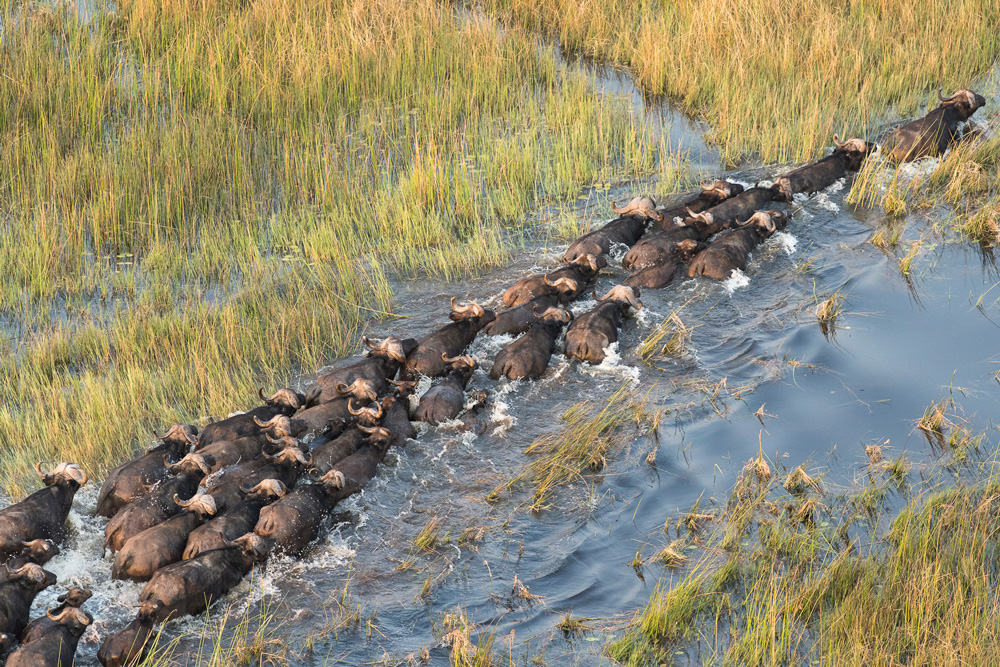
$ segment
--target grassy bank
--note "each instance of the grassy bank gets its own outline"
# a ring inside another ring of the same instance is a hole
[[[1000,52],[1000,7],[986,0],[932,1],[918,4],[897,0],[874,3],[861,1],[799,0],[777,4],[740,0],[691,0],[680,2],[597,0],[583,3],[572,0],[482,0],[483,4],[512,25],[529,27],[555,38],[568,51],[628,69],[642,88],[654,95],[665,95],[682,109],[705,120],[711,127],[710,135],[727,157],[758,155],[766,162],[809,159],[831,143],[831,134],[850,135],[873,130],[886,116],[892,106],[904,117],[912,116],[927,102],[937,103],[932,90],[965,88],[992,68]]]
[[[893,459],[876,444],[859,449],[857,482],[846,488],[832,488],[815,469],[776,470],[762,457],[748,463],[724,508],[695,508],[689,516],[669,517],[662,538],[672,552],[702,554],[687,570],[662,577],[646,606],[607,648],[608,654],[623,665],[671,664],[674,651],[697,644],[707,664],[759,666],[809,664],[854,665],[933,665],[988,664],[1000,649],[1000,597],[994,576],[999,524],[997,462],[968,455],[992,449],[981,436],[971,437],[969,425],[956,419],[944,427],[941,462],[914,467],[902,456]]]
[[[652,175],[665,190],[676,186],[680,161],[625,102],[597,95],[581,72],[565,66],[532,35],[434,1],[201,3],[130,0],[112,5],[98,1],[91,15],[18,3],[0,3],[0,96],[6,108],[0,119],[0,464],[4,492],[19,496],[35,483],[25,472],[39,459],[75,460],[97,474],[149,439],[149,430],[250,407],[260,386],[275,388],[350,351],[366,321],[393,311],[390,277],[426,275],[455,279],[505,260],[527,212],[543,202],[575,199],[588,184]]]

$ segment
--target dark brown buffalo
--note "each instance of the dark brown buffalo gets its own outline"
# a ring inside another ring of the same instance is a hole
[[[573,263],[545,274],[535,274],[520,279],[503,293],[502,299],[507,306],[516,307],[544,295],[555,295],[562,304],[577,297],[589,281],[607,264],[606,259],[602,257],[601,261],[590,264]],[[587,255],[587,259],[592,259],[592,255]],[[599,267],[591,271],[592,267]]]
[[[595,231],[585,235],[572,243],[567,250],[563,257],[563,261],[571,264],[588,255],[604,260],[614,245],[633,246],[646,231],[647,216],[640,216],[636,215],[615,219]]]
[[[487,403],[488,399],[488,392],[481,390],[470,393],[470,397],[472,403],[471,407],[458,418],[462,425],[462,430],[469,431],[478,436],[483,434],[489,426],[490,420]]]
[[[941,104],[922,118],[908,123],[894,129],[882,146],[882,153],[895,162],[906,162],[929,156],[932,157],[940,155],[958,138],[961,124],[971,118],[978,109],[985,105],[985,98],[970,90],[962,90],[946,99],[938,92]]]
[[[77,464],[61,463],[50,472],[43,472],[40,463],[36,465],[36,471],[42,479],[45,487],[31,494],[21,501],[0,510],[0,562],[21,552],[25,543],[37,539],[46,539],[59,543],[65,534],[65,525],[76,491],[87,482],[87,476]]]
[[[708,184],[701,184],[701,190],[696,197],[661,212],[662,216],[658,231],[669,231],[675,227],[677,219],[682,220],[691,214],[703,211],[723,201],[744,191],[743,186],[723,180],[717,180]]]
[[[158,570],[140,592],[140,615],[160,622],[179,615],[194,615],[199,614],[241,582],[254,566],[266,558],[268,551],[262,539],[251,532],[222,548],[204,552],[193,559],[179,561]]]
[[[671,283],[677,274],[677,270],[680,265],[689,261],[697,253],[705,248],[706,244],[691,239],[688,239],[674,243],[666,249],[664,255],[658,263],[635,271],[624,281],[623,285],[639,288],[654,289],[660,289]]]
[[[56,622],[52,617],[57,616],[64,610],[70,608],[79,608],[92,597],[92,591],[75,587],[69,587],[67,592],[57,598],[59,605],[48,611],[45,617],[36,618],[29,622],[21,636],[21,644],[28,644],[46,633]]]
[[[859,138],[853,138],[842,144],[834,134],[835,149],[830,155],[813,163],[794,170],[777,179],[772,186],[776,200],[790,202],[794,194],[818,192],[828,187],[851,172],[858,170],[875,146]]]
[[[318,468],[313,474],[315,483],[301,485],[285,497],[262,509],[254,533],[268,540],[276,549],[293,555],[301,553],[307,545],[317,538],[323,520],[338,501],[360,491],[374,476],[390,445],[392,436],[385,428],[372,429],[367,443],[325,472]]]
[[[349,384],[339,384],[333,387],[336,398],[320,403],[300,412],[291,420],[299,432],[292,435],[313,435],[326,434],[330,437],[336,437],[350,421],[349,400],[355,398],[365,401],[376,401],[380,393],[386,393],[389,387],[388,383],[384,379],[381,383],[365,378],[356,378]],[[260,422],[260,425],[265,426],[271,422]]]
[[[251,488],[244,487],[246,498],[219,515],[195,529],[188,537],[182,559],[193,558],[205,551],[222,548],[240,536],[252,531],[258,520],[262,508],[287,494],[287,488],[280,480],[266,479]]]
[[[37,539],[23,542],[21,550],[6,560],[6,568],[0,569],[0,582],[4,581],[8,572],[19,568],[28,563],[43,565],[60,553],[60,549],[53,541],[46,539]]]
[[[200,483],[210,471],[213,460],[193,452],[184,457],[180,462],[169,466],[174,475],[157,486],[146,496],[128,505],[115,515],[108,524],[105,531],[106,537],[105,548],[110,548],[113,553],[119,551],[129,539],[145,530],[154,526],[177,514],[182,509],[174,501],[175,495],[185,500],[191,498],[197,491]]]
[[[172,461],[180,460],[197,441],[198,429],[190,425],[175,424],[163,436],[154,434],[162,443],[135,459],[115,468],[106,477],[99,493],[95,514],[110,518],[127,504],[146,495],[153,486],[167,477],[169,473],[164,463],[164,457]]]
[[[240,437],[234,440],[224,440],[215,442],[197,451],[201,456],[211,456],[215,461],[210,467],[210,474],[239,463],[253,460],[260,457],[267,447],[272,438],[293,437],[302,434],[306,429],[306,425],[298,419],[292,419],[283,415],[279,415],[266,422],[256,422],[262,429],[260,434]]]
[[[38,629],[31,640],[22,640],[22,645],[7,658],[6,667],[68,667],[74,664],[74,658],[80,637],[94,620],[89,614],[75,607],[67,607],[58,612],[52,610],[46,611],[46,618],[51,624]]]
[[[745,268],[752,250],[776,231],[785,227],[790,216],[787,212],[770,210],[757,212],[737,229],[732,230],[720,236],[694,258],[691,262],[688,273],[691,277],[702,275],[719,280],[725,280],[731,277],[733,270]]]
[[[451,370],[442,382],[432,387],[422,396],[414,414],[414,419],[434,425],[454,419],[460,414],[465,402],[464,390],[478,365],[472,358],[466,355],[462,355],[454,358],[446,358],[445,361],[451,366]]]
[[[413,380],[419,375],[437,377],[446,373],[450,368],[442,359],[442,355],[452,357],[462,354],[466,348],[475,338],[479,331],[496,318],[493,311],[483,309],[479,304],[472,302],[463,306],[457,306],[454,298],[451,299],[452,311],[449,316],[452,322],[420,340],[417,347],[409,356],[403,371],[403,380]]]
[[[551,307],[558,307],[566,302],[555,294],[543,294],[512,308],[497,313],[496,319],[483,329],[487,335],[508,335],[517,336],[528,330],[537,320],[536,312],[541,313]]]
[[[383,416],[379,425],[385,428],[392,434],[392,446],[404,446],[407,439],[416,438],[416,432],[410,420],[407,407],[408,399],[404,397],[384,397],[381,403],[383,411]]]
[[[257,425],[258,421],[265,422],[278,415],[290,416],[305,404],[305,396],[286,388],[279,390],[270,397],[264,395],[262,389],[258,392],[265,404],[246,412],[214,422],[203,428],[198,437],[198,443],[196,451],[216,441],[233,440],[244,436],[257,435],[261,433],[261,427]]]
[[[313,458],[313,466],[325,470],[354,453],[363,443],[365,439],[365,433],[356,425],[350,427],[336,438],[319,445],[311,450]]]
[[[198,494],[185,501],[174,495],[174,502],[184,510],[161,523],[145,530],[130,538],[116,554],[112,569],[112,579],[127,579],[139,582],[148,581],[157,570],[182,559],[189,536],[194,530],[213,517],[217,511],[214,497],[206,494]]]
[[[545,372],[555,347],[555,340],[564,326],[571,321],[572,316],[568,311],[558,308],[550,308],[541,315],[537,323],[525,334],[505,347],[497,356],[489,375],[494,379],[505,376],[512,380],[521,379],[537,379]]]
[[[14,636],[20,636],[28,623],[30,607],[38,593],[56,583],[56,576],[35,563],[28,563],[17,569],[8,573],[6,580],[0,583],[0,631]]]
[[[639,290],[629,286],[617,285],[601,298],[597,299],[598,304],[594,309],[575,319],[569,327],[566,334],[566,355],[594,364],[600,364],[606,357],[606,348],[618,340],[618,331],[625,313],[630,306],[637,309],[643,308],[639,298]]]
[[[395,378],[399,369],[405,363],[407,358],[417,347],[417,341],[413,339],[401,339],[395,336],[390,336],[376,345],[363,336],[361,342],[369,348],[368,356],[359,360],[354,360],[341,367],[320,374],[306,392],[311,404],[318,404],[333,400],[342,396],[338,389],[341,384],[349,386],[359,379],[364,379],[373,382],[378,393],[383,393],[387,390],[386,381]]]
[[[698,221],[702,230],[714,234],[725,229],[735,226],[739,219],[746,219],[772,201],[776,193],[770,188],[753,187],[749,189],[699,213],[690,216],[681,223],[686,226],[690,226],[692,222]],[[709,237],[700,237],[700,232],[698,237],[688,237],[702,242]]]
[[[156,636],[153,631],[156,623],[150,612],[156,611],[150,607],[145,614],[140,610],[138,617],[121,630],[108,636],[102,644],[98,652],[98,658],[103,667],[137,667],[145,658],[149,649],[154,642]]]
[[[266,479],[277,479],[290,489],[294,487],[302,472],[313,465],[313,456],[302,451],[302,447],[291,438],[285,437],[280,441],[284,448],[273,455],[266,453],[259,459],[242,464],[225,472],[207,489],[207,493],[213,496],[220,511],[224,511],[245,499],[246,493],[243,489],[252,488]]]

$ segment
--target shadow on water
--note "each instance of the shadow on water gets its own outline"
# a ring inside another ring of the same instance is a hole
[[[761,450],[776,465],[791,468],[806,462],[824,469],[830,482],[848,483],[866,464],[864,444],[877,441],[915,461],[941,456],[913,428],[927,405],[959,390],[965,411],[980,428],[990,423],[1000,392],[994,373],[1000,368],[1000,291],[993,254],[967,244],[939,244],[918,254],[910,279],[900,274],[896,257],[867,243],[883,216],[844,205],[847,184],[841,183],[802,201],[790,226],[759,248],[744,275],[723,283],[689,279],[641,296],[646,307],[626,323],[614,359],[591,368],[557,354],[540,382],[492,382],[487,375],[494,355],[510,338],[479,338],[470,350],[482,365],[469,387],[489,391],[489,426],[479,438],[446,425],[421,431],[419,438],[391,455],[370,487],[340,508],[342,521],[303,561],[271,561],[263,578],[245,582],[227,598],[239,612],[272,595],[289,619],[277,631],[286,641],[291,665],[395,663],[428,647],[432,664],[446,664],[449,652],[441,641],[443,616],[461,606],[472,622],[502,638],[495,648],[555,664],[602,663],[601,641],[566,640],[554,626],[565,613],[596,619],[601,628],[644,605],[656,581],[671,575],[658,566],[630,567],[635,555],[650,556],[668,543],[663,523],[700,500],[703,506],[725,499],[743,465]],[[523,496],[488,504],[486,494],[525,466],[524,449],[540,436],[560,430],[562,413],[584,399],[600,405],[624,384],[666,413],[655,437],[644,436],[613,458],[602,472],[560,493],[555,508],[534,515],[517,507]],[[77,665],[92,665],[101,639],[133,615],[140,585],[109,581],[110,562],[97,562],[104,525],[89,518],[98,489],[86,488],[71,516],[76,532],[65,552],[50,565],[63,585],[85,585],[97,591],[90,606],[98,620],[82,642]],[[374,324],[370,335],[401,333],[418,336],[446,322],[447,299],[453,295],[498,305],[501,292],[519,276],[555,266],[566,244],[533,242],[507,266],[465,283],[424,280],[395,284],[398,320]],[[701,127],[661,106],[650,107],[624,76],[595,69],[594,85],[612,95],[627,95],[662,125],[676,146],[688,146],[695,169],[717,169],[719,157],[701,140]],[[635,350],[673,311],[692,329],[686,355],[645,364]],[[815,305],[838,290],[847,297],[833,336],[825,336],[814,314]],[[358,626],[334,630],[335,603],[348,580],[352,599],[363,608]],[[441,520],[442,539],[433,551],[419,551],[412,541],[435,516]],[[901,243],[919,239],[932,222],[923,216],[908,218]],[[778,171],[766,168],[728,173],[726,177],[749,185]],[[598,280],[598,294],[625,277],[615,260]],[[610,213],[581,206],[574,212],[590,224],[600,224]],[[198,630],[201,620],[184,620],[169,627],[170,636]],[[515,576],[540,600],[526,599],[511,592]],[[52,605],[58,589],[40,595],[32,615]],[[609,193],[622,199],[644,185],[638,182]],[[585,299],[572,308],[579,314],[594,304]]]

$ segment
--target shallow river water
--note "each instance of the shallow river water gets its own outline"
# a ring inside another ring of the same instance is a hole
[[[663,522],[696,503],[724,502],[743,465],[760,451],[775,465],[822,470],[830,484],[847,484],[865,468],[864,444],[885,443],[890,456],[904,452],[915,461],[941,456],[914,426],[929,404],[953,392],[971,422],[996,443],[1000,364],[1000,274],[990,254],[967,242],[946,243],[929,229],[942,211],[922,212],[893,223],[880,212],[853,209],[842,201],[850,186],[842,182],[801,202],[789,227],[759,248],[744,275],[722,284],[706,280],[682,280],[664,290],[643,292],[644,309],[625,323],[615,360],[593,368],[557,356],[540,382],[494,383],[486,374],[503,341],[482,337],[470,349],[482,365],[470,387],[489,390],[490,426],[479,438],[445,426],[427,430],[388,458],[375,482],[341,508],[338,525],[303,561],[270,561],[262,577],[246,582],[213,611],[217,615],[228,604],[235,620],[247,609],[276,611],[273,651],[285,651],[291,665],[394,663],[427,647],[432,664],[447,664],[449,651],[442,641],[441,618],[460,607],[479,628],[497,635],[494,651],[510,652],[519,663],[541,656],[546,664],[607,664],[600,651],[608,635],[598,631],[567,640],[554,626],[565,613],[592,618],[595,628],[610,627],[644,605],[657,581],[673,575],[655,564],[638,573],[630,564],[637,552],[649,557],[668,543]],[[534,514],[523,509],[524,492],[491,505],[485,498],[495,485],[520,471],[529,459],[522,451],[539,436],[560,430],[565,409],[586,399],[600,407],[623,384],[666,414],[655,436],[644,436],[610,458],[605,469],[558,493],[554,508]],[[104,522],[89,518],[98,491],[95,484],[81,491],[71,519],[79,529],[63,554],[50,564],[61,584],[40,596],[33,611],[41,614],[65,584],[87,585],[96,591],[89,607],[99,620],[83,639],[77,665],[94,665],[100,640],[132,617],[140,585],[109,581],[110,559],[100,558]],[[566,245],[536,241],[515,253],[511,265],[459,284],[424,280],[397,284],[397,319],[373,324],[370,336],[398,333],[419,336],[446,322],[449,296],[499,305],[500,293],[520,275],[555,267]],[[646,365],[635,349],[674,310],[692,330],[687,354]],[[886,224],[906,225],[901,242],[926,239],[909,279],[901,276],[898,260],[867,243]],[[578,216],[597,225],[609,218],[604,195],[622,199],[645,190],[646,183],[632,183],[579,202]],[[838,290],[847,298],[833,334],[824,335],[814,315],[815,305]],[[434,516],[451,539],[432,553],[414,552],[412,540]],[[346,583],[352,605],[362,606],[359,626],[336,629],[336,603]],[[785,165],[725,173],[725,177],[751,185],[783,172]],[[601,294],[626,275],[616,261],[597,280]],[[169,638],[199,630],[203,621],[185,620],[167,628]],[[510,595],[515,578],[541,599],[530,601]],[[692,163],[707,168],[713,157],[693,142]],[[467,529],[485,528],[482,539],[467,545],[458,535]],[[193,652],[204,639],[196,634],[181,640]],[[579,314],[594,304],[583,299],[573,307]],[[696,665],[703,659],[694,651],[686,657]],[[985,111],[996,110],[995,90]],[[724,387],[712,403],[707,392]]]

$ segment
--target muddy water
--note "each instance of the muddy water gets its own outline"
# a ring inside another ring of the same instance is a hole
[[[967,243],[946,243],[929,229],[945,211],[926,211],[898,222],[844,205],[845,182],[813,197],[802,198],[790,227],[759,248],[745,273],[723,284],[693,279],[641,295],[646,308],[626,323],[613,360],[594,368],[557,356],[540,382],[492,382],[487,375],[493,356],[508,339],[479,338],[470,351],[482,364],[470,387],[489,391],[486,433],[477,437],[448,426],[429,429],[389,457],[376,480],[361,495],[344,504],[329,535],[301,561],[271,561],[264,573],[227,596],[233,617],[273,610],[284,622],[273,631],[282,641],[269,647],[297,665],[357,664],[400,660],[427,647],[433,664],[447,664],[448,650],[441,642],[441,618],[460,606],[480,628],[497,634],[496,650],[522,658],[541,656],[547,664],[598,664],[604,634],[564,639],[554,625],[567,612],[609,626],[644,604],[658,579],[672,576],[655,565],[637,572],[629,564],[637,553],[649,557],[671,540],[663,532],[664,521],[701,499],[703,506],[725,498],[743,465],[761,449],[776,467],[805,464],[826,472],[829,484],[847,483],[863,469],[865,443],[884,442],[891,456],[904,452],[914,461],[943,458],[913,427],[928,404],[954,392],[969,418],[995,442],[1000,362],[1000,276],[992,256]],[[535,515],[518,508],[525,495],[491,505],[484,500],[494,485],[517,473],[529,459],[522,452],[537,437],[560,430],[560,415],[582,399],[599,405],[624,384],[667,413],[657,434],[640,438],[610,460],[605,470],[560,493],[554,508]],[[64,553],[49,565],[63,585],[86,585],[97,593],[88,606],[99,620],[83,639],[77,665],[94,665],[100,640],[132,616],[140,585],[109,581],[110,559],[100,559],[103,523],[90,518],[97,490],[93,485],[80,493],[71,519],[76,529]],[[499,294],[520,275],[554,267],[565,245],[530,242],[507,267],[460,284],[428,280],[396,284],[398,319],[373,325],[371,335],[398,333],[419,336],[446,322],[447,298],[454,295],[499,305]],[[636,354],[637,345],[675,310],[692,331],[687,354],[646,365]],[[866,243],[885,224],[906,225],[902,241],[927,240],[909,279],[900,275],[897,259]],[[816,303],[839,290],[847,299],[833,335],[823,335],[813,313]],[[412,540],[434,516],[451,538],[433,553],[413,553]],[[184,620],[167,628],[193,655],[205,640],[200,620]],[[361,605],[361,625],[338,628],[335,603],[346,583],[353,605]],[[773,166],[725,174],[748,185],[774,176],[785,168]],[[596,286],[601,293],[625,276],[615,261]],[[668,116],[660,118],[695,147],[700,141],[690,125],[678,128]],[[533,601],[510,595],[515,577],[541,599]],[[635,182],[609,194],[622,199],[649,186]],[[578,215],[599,225],[607,212],[581,207]],[[458,539],[465,529],[485,529],[482,539],[469,544]],[[41,594],[32,613],[41,614],[59,592]],[[697,165],[711,167],[711,150],[695,148]],[[610,94],[631,94],[619,78],[613,85],[604,78]],[[594,304],[585,299],[573,307],[578,313]],[[697,665],[705,656],[694,651],[686,656]],[[717,400],[706,400],[713,387],[721,388]],[[762,405],[767,414],[761,423],[754,414]],[[986,109],[996,109],[995,90]]]

